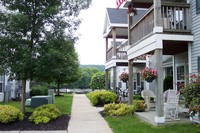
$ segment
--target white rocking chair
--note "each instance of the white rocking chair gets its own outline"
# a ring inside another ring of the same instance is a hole
[[[169,118],[173,120],[181,120],[179,119],[178,118],[178,108],[179,94],[178,95],[176,90],[167,90],[167,99],[165,103],[164,104],[164,114],[165,118]]]
[[[144,99],[147,106],[147,110],[151,110],[149,109],[154,108],[156,107],[155,102],[156,102],[155,99],[156,96],[155,95],[151,90],[143,90],[141,93],[141,95]]]

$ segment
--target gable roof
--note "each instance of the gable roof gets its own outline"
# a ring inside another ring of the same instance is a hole
[[[109,19],[111,24],[128,24],[127,13],[127,9],[118,9],[118,10],[115,8],[107,8],[108,18]]]

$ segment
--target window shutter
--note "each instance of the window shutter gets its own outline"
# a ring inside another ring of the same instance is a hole
[[[200,57],[198,57],[197,62],[198,64],[198,68],[197,68],[200,73]]]
[[[200,0],[196,0],[196,13],[200,13]]]

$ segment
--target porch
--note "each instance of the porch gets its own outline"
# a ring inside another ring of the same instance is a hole
[[[156,126],[162,125],[175,124],[191,123],[192,123],[189,118],[188,114],[183,113],[179,113],[179,117],[177,117],[181,120],[175,120],[167,119],[166,118],[165,123],[155,123],[154,118],[155,114],[156,116],[156,111],[154,110],[149,110],[151,111],[141,112],[135,112],[135,116],[136,115],[143,120],[148,123]]]

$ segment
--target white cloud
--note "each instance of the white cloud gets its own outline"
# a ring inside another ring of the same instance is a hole
[[[100,64],[104,65],[105,63],[105,40],[103,37],[103,29],[105,17],[105,13],[106,7],[114,7],[115,9],[115,0],[93,0],[92,4],[90,8],[86,10],[81,12],[80,16],[82,19],[83,20],[78,31],[78,34],[81,34],[80,38],[76,45],[76,49],[79,55],[79,60],[81,64]]]

